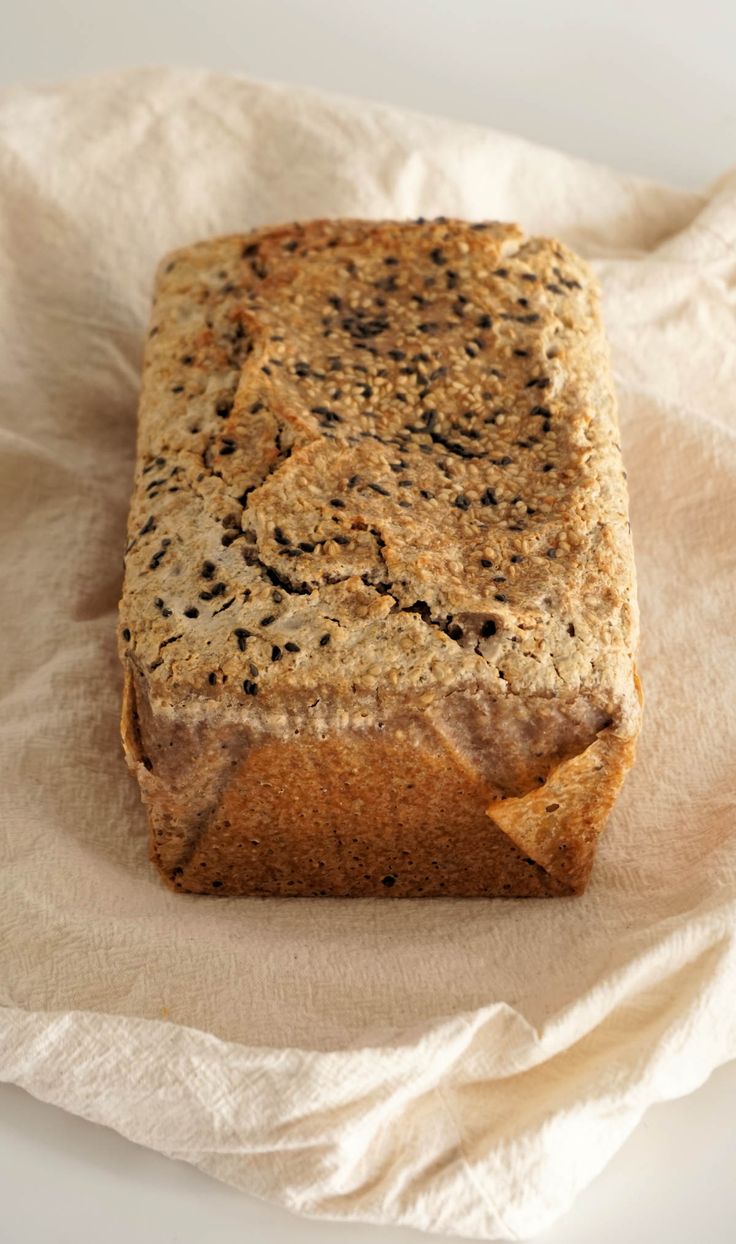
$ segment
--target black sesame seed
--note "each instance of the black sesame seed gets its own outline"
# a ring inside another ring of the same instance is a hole
[[[542,468],[543,473],[548,473],[554,469],[552,463],[545,463]]]
[[[485,328],[492,328],[492,320],[490,314],[483,314],[478,318],[477,323],[478,327]]]
[[[554,548],[548,548],[546,552],[546,556],[551,559],[556,558],[557,554],[557,550]]]
[[[493,595],[495,600],[501,602],[506,602],[508,597],[501,593],[497,593]]]
[[[212,888],[221,888],[224,884],[222,880],[216,879],[211,882]]]
[[[375,483],[369,482],[367,486],[372,490],[380,495],[387,497],[391,495],[389,491],[382,486]]]
[[[211,589],[211,596],[216,597],[224,594],[226,590],[226,584],[221,581],[214,584]]]
[[[248,244],[243,247],[241,254],[243,258],[251,257],[258,253],[259,245],[258,241],[253,243]]]
[[[286,650],[291,653],[297,653],[301,650],[298,644],[292,641],[289,641],[284,645]]]
[[[282,649],[277,645],[273,645],[271,652],[271,661],[276,662],[280,660],[282,655]]]
[[[208,601],[212,599],[212,592],[205,590],[198,595],[200,600]]]
[[[177,385],[176,386],[172,386],[171,391],[172,393],[176,394],[180,393],[184,391],[184,385]]]
[[[258,688],[258,684],[254,681],[247,679],[243,681],[243,689],[246,695],[253,696],[257,694]]]
[[[233,405],[232,401],[224,400],[217,403],[215,408],[215,412],[218,417],[225,418],[230,414]]]
[[[350,544],[350,540],[349,537],[342,535],[338,535],[331,538],[335,541],[335,543],[341,546],[346,546]]]
[[[281,528],[277,526],[274,529],[274,539],[276,543],[283,546],[287,546],[291,543],[288,537],[283,532]]]
[[[462,627],[456,623],[452,623],[447,626],[446,631],[449,637],[454,640],[458,641],[463,638],[464,632]]]
[[[306,542],[300,542],[299,549],[307,553],[312,553],[316,547],[313,543],[304,541]]]
[[[261,401],[256,401],[250,406],[249,410],[251,414],[255,414],[259,412],[264,409],[264,403]]]
[[[439,266],[443,266],[447,263],[447,259],[443,251],[438,246],[430,252],[430,257],[433,263]]]
[[[489,619],[484,621],[481,627],[480,633],[482,638],[487,638],[495,634],[497,629],[495,621]]]
[[[194,356],[190,354],[181,357],[181,363],[185,365],[189,365],[193,364],[194,360]]]
[[[240,651],[245,651],[247,639],[251,637],[251,632],[244,628],[236,628],[234,634],[237,639]]]
[[[331,637],[329,633],[327,633],[322,635],[319,641],[319,644],[322,648],[330,643]]]
[[[130,641],[131,637],[131,633],[130,629],[126,627],[122,632],[122,636],[125,642]]]
[[[518,564],[524,560],[523,555],[513,554],[510,559],[511,563]]]
[[[493,489],[489,487],[485,491],[481,497],[481,504],[484,506],[496,506],[498,503],[494,493]]]
[[[471,502],[469,498],[463,494],[458,494],[453,503],[456,508],[463,510],[467,510],[470,508]]]
[[[275,615],[265,615],[260,621],[260,626],[266,627],[272,624],[275,619]]]
[[[330,500],[330,505],[334,508],[338,508],[340,509],[345,508],[345,502],[338,498],[334,498]]]
[[[201,573],[201,577],[205,579],[212,579],[214,575],[216,568],[215,564],[210,561],[205,561],[202,566]]]
[[[356,316],[342,321],[342,328],[352,336],[359,338],[368,338],[380,335],[388,328],[388,321],[384,319],[363,320]]]
[[[491,560],[485,558],[481,558],[481,566],[485,568],[492,568],[493,564]]]
[[[382,878],[382,884],[387,887],[392,887],[396,881],[396,877],[392,875],[387,875]]]
[[[199,616],[199,610],[195,607],[189,607],[184,610],[184,616],[191,618],[195,618]]]
[[[210,672],[208,676],[208,681],[210,685],[215,685],[217,680],[215,672]]]

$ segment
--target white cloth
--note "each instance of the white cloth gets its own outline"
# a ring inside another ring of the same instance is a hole
[[[13,89],[0,96],[0,475],[2,615],[0,841],[0,1078],[236,1185],[310,1215],[406,1224],[483,1239],[525,1237],[548,1226],[607,1162],[651,1103],[690,1092],[736,1051],[736,857],[734,801],[736,741],[736,436],[736,175],[699,196],[654,185],[477,128],[208,73],[151,70],[97,78],[52,89]],[[591,259],[603,284],[629,477],[642,610],[641,668],[647,705],[638,761],[605,835],[590,889],[581,899],[536,901],[213,900],[167,893],[148,864],[143,811],[118,743],[119,675],[113,633],[134,448],[137,383],[154,265],[164,250],[208,235],[314,215],[433,216],[518,219],[527,231],[558,235]]]

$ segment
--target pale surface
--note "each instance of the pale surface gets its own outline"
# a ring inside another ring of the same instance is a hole
[[[728,181],[711,201],[644,185],[490,134],[206,78],[148,76],[6,101],[2,288],[13,309],[4,340],[3,497],[14,510],[4,539],[8,689],[0,741],[18,780],[3,789],[2,829],[11,830],[4,881],[4,1077],[250,1189],[312,1212],[407,1222],[480,1236],[526,1234],[551,1222],[610,1157],[650,1103],[691,1090],[736,1050],[733,1009],[735,864],[729,760],[734,751],[733,574],[729,513],[736,469],[729,418],[736,363],[726,290],[734,278],[734,187]],[[112,612],[120,578],[109,551],[120,539],[129,483],[136,374],[152,264],[164,248],[212,231],[320,211],[518,217],[527,230],[556,232],[594,261],[602,279],[619,389],[642,591],[647,718],[639,763],[610,829],[591,891],[583,900],[542,904],[327,904],[184,902],[161,891],[145,867],[142,817],[118,754]],[[52,608],[38,610],[39,582]]]
[[[420,1244],[428,1238],[411,1229],[307,1220],[229,1188],[180,1162],[173,1162],[125,1141],[115,1134],[35,1100],[13,1086],[0,1086],[0,1150],[3,1154],[3,1244],[197,1244],[378,1244]],[[733,1182],[734,1150],[733,1120],[736,1109],[736,1062],[716,1071],[704,1088],[687,1098],[653,1107],[620,1153],[580,1197],[569,1214],[539,1238],[541,1244],[717,1244],[732,1242],[736,1200]],[[430,1237],[435,1244],[449,1244],[451,1237]],[[43,1196],[38,1196],[39,1170],[43,1170]]]
[[[114,68],[172,64],[199,66],[319,87],[495,127],[624,169],[699,189],[733,161],[736,126],[736,89],[733,66],[736,43],[736,6],[728,0],[641,0],[637,3],[601,0],[381,0],[126,0],[125,4],[85,0],[5,0],[0,45],[0,82],[47,81]]]

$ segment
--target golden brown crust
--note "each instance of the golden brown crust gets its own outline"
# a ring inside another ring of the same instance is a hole
[[[540,893],[519,859],[534,856],[548,892],[579,890],[587,880],[595,840],[631,759],[640,717],[633,672],[637,627],[632,558],[612,387],[595,286],[581,261],[553,240],[525,240],[515,225],[320,221],[199,244],[169,258],[159,270],[141,403],[138,478],[133,500],[121,617],[121,655],[129,672],[125,735],[155,825],[155,855],[169,880],[183,888],[240,892],[373,893],[335,852],[336,818],[363,843],[356,862],[374,882],[386,853],[411,850],[416,875],[404,867],[390,893]],[[302,820],[282,824],[264,793],[276,772],[283,794],[276,810],[300,801],[332,851],[321,888],[306,865]],[[238,854],[235,847],[266,814],[282,835],[278,868],[266,849]],[[427,843],[445,826],[444,887],[428,883],[420,834],[424,814]],[[334,779],[316,780],[327,759],[361,814],[356,825]],[[400,799],[402,762],[412,767],[412,795]],[[133,685],[140,718],[132,732]]]

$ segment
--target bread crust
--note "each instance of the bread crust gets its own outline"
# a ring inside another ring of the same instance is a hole
[[[641,715],[634,665],[638,625],[632,552],[612,384],[595,283],[582,261],[552,239],[525,239],[516,225],[427,222],[316,221],[202,243],[169,256],[159,268],[146,355],[119,635],[125,678],[122,731],[126,754],[148,807],[153,857],[171,887],[204,893],[417,896],[571,894],[586,887],[599,834],[633,756]]]

